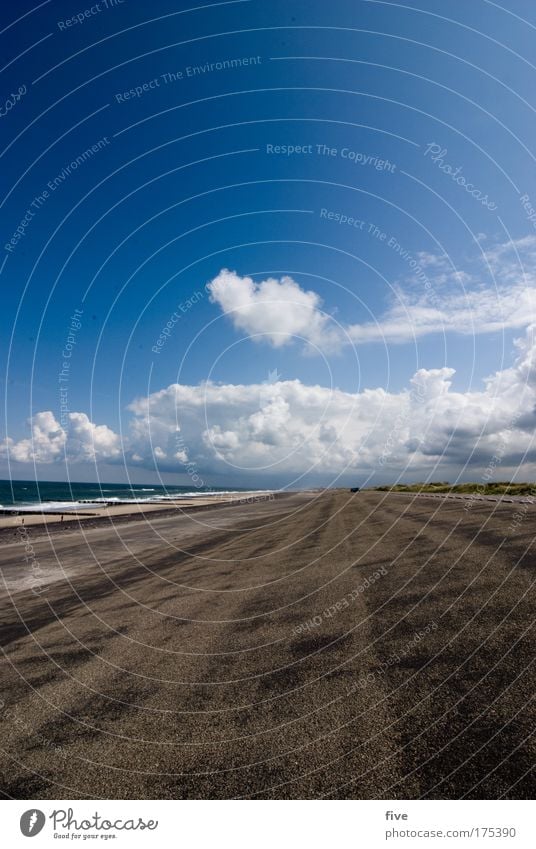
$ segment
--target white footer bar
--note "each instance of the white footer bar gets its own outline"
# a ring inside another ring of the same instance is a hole
[[[225,801],[87,801],[6,801],[2,803],[2,844],[8,847],[28,846],[45,847],[71,844],[101,846],[187,847],[191,849],[218,847],[237,849],[327,849],[393,847],[440,847],[456,849],[484,847],[508,847],[512,849],[532,849],[536,846],[535,805],[528,801],[262,801],[255,800]]]

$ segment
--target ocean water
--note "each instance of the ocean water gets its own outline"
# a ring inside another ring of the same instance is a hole
[[[228,489],[215,487],[195,488],[183,486],[139,484],[135,485],[100,483],[29,481],[16,481],[0,480],[0,508],[59,510],[80,509],[87,505],[83,502],[90,502],[96,504],[103,502],[137,502],[167,500],[178,496],[195,498],[211,494],[246,491],[242,489]]]

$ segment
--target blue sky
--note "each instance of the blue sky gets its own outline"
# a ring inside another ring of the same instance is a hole
[[[195,468],[207,483],[286,485],[433,476],[436,470],[474,479],[500,448],[499,475],[532,476],[531,326],[536,232],[530,217],[536,198],[534,159],[535,15],[530,2],[450,4],[439,2],[240,2],[204,5],[137,4],[102,2],[22,4],[2,11],[2,274],[2,357],[6,408],[1,475],[87,478],[190,481]],[[412,408],[411,381],[416,372],[433,391],[427,404]],[[514,402],[521,407],[514,425],[508,420]],[[73,337],[68,362],[63,354],[70,333]]]

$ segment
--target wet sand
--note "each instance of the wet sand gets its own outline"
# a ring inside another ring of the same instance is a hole
[[[0,564],[4,581],[0,603],[3,657],[0,717],[3,753],[0,784],[7,798],[530,798],[533,792],[534,737],[533,627],[534,537],[536,506],[487,502],[436,501],[399,494],[334,492],[291,494],[265,502],[168,513],[65,528],[50,534],[43,526],[1,537]]]

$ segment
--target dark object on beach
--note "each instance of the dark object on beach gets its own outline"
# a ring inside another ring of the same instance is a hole
[[[355,493],[360,491],[360,488],[358,487],[354,487],[350,489],[351,493]]]

